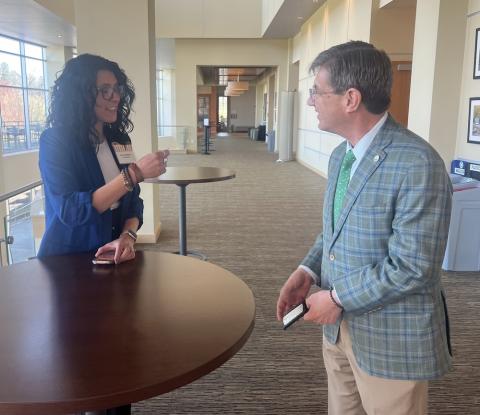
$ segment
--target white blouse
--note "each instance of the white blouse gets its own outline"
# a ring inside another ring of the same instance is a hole
[[[106,184],[115,178],[121,173],[116,163],[107,141],[108,140],[103,140],[99,145],[97,154],[97,158]],[[116,209],[120,203],[117,201],[112,204],[110,208],[112,210]]]

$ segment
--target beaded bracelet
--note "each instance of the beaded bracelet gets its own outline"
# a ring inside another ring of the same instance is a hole
[[[128,168],[123,168],[121,171],[122,176],[124,185],[128,192],[134,191],[133,190],[134,186],[132,180],[132,179],[128,171]]]
[[[334,304],[343,311],[344,309],[344,307],[337,302],[334,297],[332,291],[333,291],[333,287],[332,286],[329,290],[329,292],[330,298],[333,303]]]

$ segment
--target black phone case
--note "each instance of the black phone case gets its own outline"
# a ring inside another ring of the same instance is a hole
[[[300,305],[303,305],[303,309],[299,315],[294,318],[289,322],[285,325],[283,327],[284,331],[294,323],[304,316],[308,311],[309,310],[304,300],[303,302],[298,305],[297,305],[290,310],[290,311],[286,313],[284,317],[289,313],[295,309]]]

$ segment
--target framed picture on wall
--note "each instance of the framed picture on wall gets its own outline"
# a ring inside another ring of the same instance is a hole
[[[476,28],[475,39],[475,46],[474,65],[473,78],[475,79],[479,79],[480,77],[480,28]]]
[[[467,138],[467,142],[471,143],[480,144],[480,97],[476,97],[474,98],[470,98],[469,109],[468,134]]]

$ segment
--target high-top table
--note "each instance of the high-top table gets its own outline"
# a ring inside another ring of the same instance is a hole
[[[180,188],[179,201],[179,255],[188,255],[187,246],[186,213],[186,189],[187,185],[195,183],[201,183],[221,181],[231,179],[235,177],[235,171],[226,168],[206,167],[201,167],[182,166],[178,167],[167,167],[166,172],[157,178],[147,179],[146,182],[160,184],[175,184]]]
[[[153,252],[138,252],[134,260],[114,266],[91,265],[92,253],[35,259],[0,269],[0,414],[62,414],[116,407],[165,393],[193,381],[215,369],[233,356],[247,340],[254,326],[255,307],[252,292],[243,282],[230,272],[210,263],[173,254]]]

